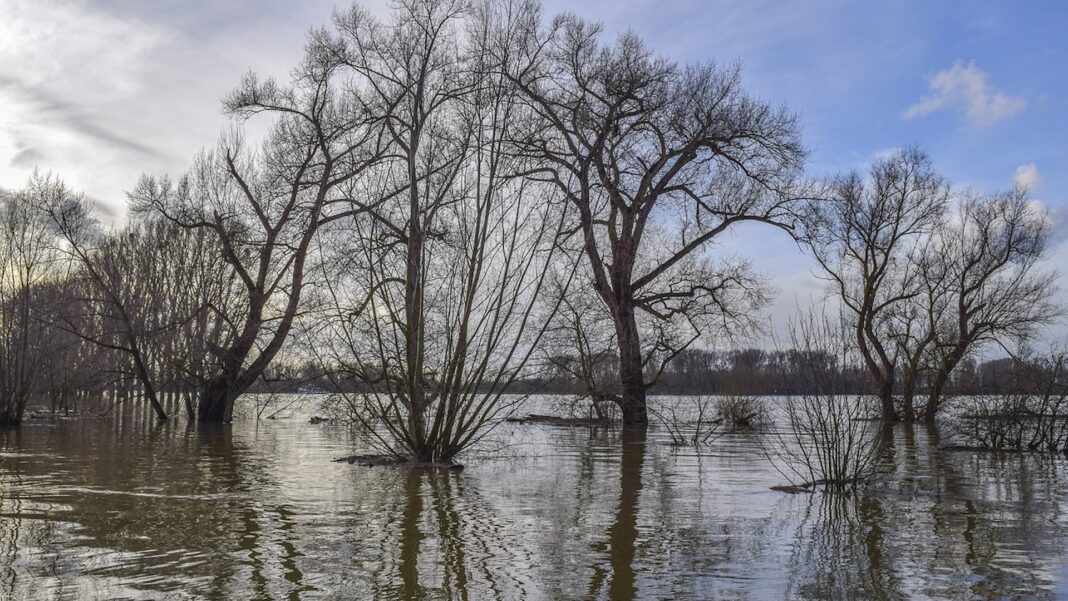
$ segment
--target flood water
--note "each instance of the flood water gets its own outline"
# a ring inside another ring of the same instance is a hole
[[[888,474],[861,495],[787,494],[769,490],[783,482],[751,435],[726,435],[701,452],[671,447],[665,433],[653,428],[645,439],[624,439],[615,431],[505,424],[495,432],[495,443],[460,472],[360,467],[330,460],[360,450],[356,436],[343,426],[308,424],[309,406],[277,420],[243,420],[226,427],[188,428],[180,419],[164,425],[132,416],[31,421],[0,436],[0,599],[584,599],[905,599],[1068,598],[1068,463],[1053,457],[939,451],[939,436],[922,428],[897,427],[884,454]]]

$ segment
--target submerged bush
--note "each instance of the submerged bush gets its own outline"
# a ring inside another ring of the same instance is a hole
[[[777,469],[796,486],[805,487],[854,488],[871,480],[877,473],[878,455],[881,448],[884,430],[879,423],[869,418],[878,408],[878,399],[872,396],[850,396],[830,394],[810,394],[785,397],[782,403],[785,425],[775,434],[772,457]]]
[[[586,420],[591,423],[600,422],[604,424],[618,423],[621,417],[621,413],[617,404],[611,400],[600,395],[580,394],[578,395],[562,395],[549,397],[549,408],[553,415],[558,415],[570,420]]]
[[[715,413],[722,423],[734,431],[759,430],[771,424],[771,417],[763,401],[754,396],[740,395],[725,395],[717,398],[715,404]]]
[[[952,401],[951,430],[968,446],[998,451],[1026,451],[1068,453],[1068,352],[1060,352],[1040,361],[1034,361],[1015,387],[1023,392],[994,396],[980,396],[957,398]]]
[[[715,404],[710,397],[696,396],[698,397],[682,397],[676,402],[649,408],[655,419],[663,426],[670,436],[670,444],[677,447],[688,446],[699,447],[709,444],[722,435],[720,428],[724,420],[718,417]]]
[[[951,429],[966,445],[982,449],[1001,451],[1034,451],[1068,453],[1068,399],[1064,394],[1054,395],[1012,394],[1014,395],[976,397],[955,401],[960,407],[951,422]]]
[[[852,395],[841,389],[841,380],[835,377],[843,367],[853,364],[853,348],[848,333],[838,321],[833,322],[822,316],[808,315],[793,324],[790,334],[794,348],[802,351],[801,356],[820,358],[802,372],[807,380],[800,389],[813,392],[783,397],[781,407],[784,423],[765,439],[765,451],[775,467],[796,488],[815,488],[852,489],[871,480],[876,474],[885,431],[881,424],[870,418],[878,415],[880,405],[878,397]]]

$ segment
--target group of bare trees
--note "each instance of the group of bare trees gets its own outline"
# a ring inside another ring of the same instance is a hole
[[[62,278],[65,266],[51,239],[46,222],[36,207],[51,200],[57,193],[56,181],[36,174],[24,189],[0,195],[0,423],[19,423],[31,396],[41,383],[41,374],[52,349],[45,343],[46,335],[42,321],[36,318],[38,310],[54,285]]]
[[[810,249],[853,331],[854,342],[878,394],[884,419],[912,421],[919,418],[934,421],[942,404],[945,386],[960,363],[992,343],[1012,348],[1058,318],[1062,309],[1054,302],[1055,274],[1042,269],[1051,224],[1046,213],[1029,202],[1025,188],[987,196],[956,190],[934,170],[927,155],[910,148],[874,162],[866,177],[855,172],[832,180],[811,209],[801,241]],[[922,406],[915,401],[922,390],[927,394]]]
[[[613,331],[606,339],[618,357],[608,387],[590,385],[600,399],[617,403],[627,426],[644,426],[648,420],[645,393],[672,358],[711,331],[720,334],[749,329],[754,309],[766,301],[764,285],[745,265],[712,261],[703,251],[734,223],[755,220],[792,228],[796,219],[792,189],[803,157],[794,116],[748,97],[740,87],[737,68],[706,65],[683,67],[657,56],[631,34],[607,43],[598,27],[567,15],[544,24],[536,4],[414,1],[399,3],[389,18],[380,21],[358,7],[336,15],[333,30],[316,32],[309,41],[305,71],[330,72],[347,83],[338,103],[361,112],[374,136],[373,164],[351,183],[337,215],[326,213],[312,229],[320,284],[306,301],[310,347],[341,376],[369,384],[349,404],[385,449],[426,461],[447,460],[472,442],[502,409],[502,392],[525,372],[541,342],[569,337],[555,316],[575,312],[582,303]]]
[[[333,380],[359,384],[345,401],[384,450],[423,461],[447,461],[480,437],[508,405],[504,392],[545,365],[576,378],[596,405],[616,404],[627,428],[648,423],[647,394],[681,353],[755,331],[769,288],[746,262],[719,258],[710,249],[738,223],[759,222],[785,230],[810,249],[840,302],[888,419],[934,418],[949,375],[982,345],[1025,337],[1055,316],[1052,276],[1039,270],[1049,226],[1020,190],[992,197],[963,197],[935,173],[924,154],[909,150],[875,163],[867,177],[852,174],[818,184],[800,183],[804,157],[796,116],[746,94],[737,65],[678,64],[655,53],[631,32],[608,40],[599,26],[567,14],[546,22],[537,3],[470,0],[401,0],[383,20],[357,6],[336,13],[332,27],[311,31],[304,56],[285,83],[248,75],[223,103],[235,126],[178,178],[145,176],[130,193],[129,223],[108,233],[94,216],[93,204],[50,177],[35,177],[24,191],[4,195],[0,289],[0,395],[5,421],[17,422],[31,393],[83,389],[102,372],[130,384],[162,420],[170,415],[160,395],[181,392],[189,418],[204,422],[230,422],[235,401],[287,357],[316,362]],[[246,142],[241,125],[248,119],[268,120],[260,144]],[[44,361],[68,366],[43,378]],[[921,389],[929,395],[922,408],[913,401]]]
[[[3,385],[3,423],[19,423],[28,403],[36,396],[53,410],[70,410],[87,397],[143,399],[162,420],[168,416],[160,395],[183,392],[190,401],[197,388],[196,376],[207,371],[206,349],[221,337],[216,324],[206,320],[205,306],[230,306],[227,270],[211,240],[159,220],[138,220],[111,234],[105,234],[94,221],[94,204],[52,176],[35,173],[24,188],[0,198],[3,215],[3,302],[0,306],[3,340],[1,378]]]
[[[226,316],[237,312],[232,276],[212,239],[197,231],[187,230],[160,219],[139,220],[110,235],[104,235],[93,220],[93,206],[82,198],[72,196],[43,208],[74,268],[64,283],[68,302],[65,309],[49,317],[54,330],[75,337],[88,352],[87,361],[110,374],[107,379],[146,401],[160,420],[169,417],[160,395],[170,392],[182,395],[188,416],[194,416],[193,398],[211,367],[208,359],[210,348],[226,338],[225,320],[211,317],[212,308]]]

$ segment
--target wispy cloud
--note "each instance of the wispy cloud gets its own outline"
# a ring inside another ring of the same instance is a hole
[[[212,143],[227,123],[219,101],[249,68],[267,76],[284,76],[300,58],[306,28],[326,21],[336,0],[307,0],[300,3],[250,0],[191,3],[176,0],[151,2],[136,0],[0,0],[0,187],[21,187],[34,167],[55,172],[70,184],[121,214],[127,190],[142,172],[175,174],[184,170],[197,149]]]
[[[31,146],[16,140],[14,147],[14,153],[11,157],[9,163],[11,167],[18,167],[31,168],[41,162],[46,157],[43,153],[37,149]]]
[[[105,180],[115,177],[117,165],[130,164],[141,158],[158,163],[163,157],[163,140],[141,134],[139,114],[129,109],[128,101],[149,91],[145,85],[154,68],[153,57],[168,36],[162,28],[128,17],[111,15],[82,2],[33,2],[25,0],[0,1],[0,127],[0,185],[19,186],[33,167],[56,171],[78,188],[91,188],[116,204],[122,201]]]
[[[89,111],[78,101],[65,99],[46,87],[27,85],[10,77],[0,74],[0,87],[22,103],[38,124],[50,124],[76,134],[117,148],[152,157],[160,157],[163,153],[150,145],[123,134],[120,129],[109,125],[106,117]],[[18,164],[18,160],[27,161],[25,153],[20,151],[11,161],[12,166]],[[31,156],[44,157],[43,152],[35,151]]]
[[[1033,163],[1021,165],[1015,170],[1014,179],[1014,184],[1021,187],[1033,190],[1041,183],[1041,177],[1037,165]]]
[[[969,122],[975,125],[988,125],[1018,113],[1025,108],[1026,102],[1022,97],[1009,95],[995,89],[988,83],[989,75],[971,62],[956,61],[953,66],[937,73],[930,79],[929,86],[932,93],[907,109],[903,115],[907,119],[922,117],[941,110],[953,110],[962,111]]]

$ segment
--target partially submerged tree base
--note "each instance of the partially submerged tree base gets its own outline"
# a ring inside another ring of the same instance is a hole
[[[837,481],[827,480],[818,480],[799,484],[779,485],[771,487],[771,490],[791,494],[810,493],[814,493],[821,489],[837,492],[854,488],[858,485],[864,482],[858,479]]]
[[[450,461],[417,461],[392,455],[372,454],[363,454],[343,457],[334,459],[333,462],[354,464],[366,467],[399,467],[417,469],[439,469],[460,471],[464,469],[464,465]]]

